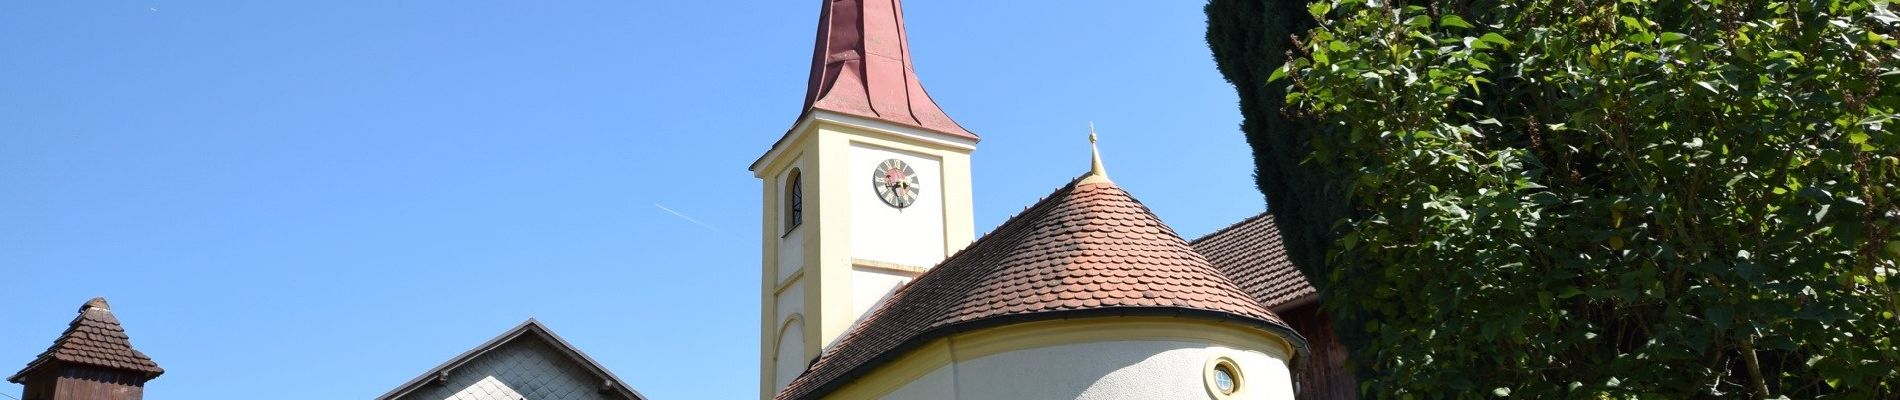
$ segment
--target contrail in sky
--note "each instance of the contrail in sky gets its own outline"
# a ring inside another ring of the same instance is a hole
[[[703,227],[720,234],[730,236],[731,234],[716,227],[698,220],[672,209],[658,203],[653,203],[654,206],[668,213],[692,223]]]

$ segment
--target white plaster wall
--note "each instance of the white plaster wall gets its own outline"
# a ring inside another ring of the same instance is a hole
[[[796,321],[786,325],[777,345],[778,352],[775,360],[774,391],[781,389],[788,385],[803,372],[808,364],[807,357],[804,353],[804,327],[802,322]]]
[[[922,267],[933,266],[945,257],[943,198],[943,180],[940,160],[934,157],[857,143],[850,146],[848,167],[844,175],[849,190],[850,206],[850,245],[852,258],[887,262]],[[878,165],[888,159],[899,159],[910,165],[918,175],[921,189],[915,203],[903,209],[888,206],[877,196],[872,179]]]
[[[956,399],[954,374],[955,368],[944,367],[933,371],[920,377],[906,386],[902,387],[883,397],[885,399]]]
[[[1235,399],[1258,400],[1293,399],[1293,393],[1289,371],[1281,355],[1187,341],[1106,341],[1025,349],[956,362],[931,372],[882,397],[886,399],[1025,399],[1210,399],[1205,382],[1205,368],[1210,359],[1223,356],[1233,359],[1244,377],[1245,386]]]
[[[580,365],[560,354],[545,342],[531,338],[521,338],[485,354],[451,371],[446,385],[429,385],[399,398],[401,400],[518,400],[522,399],[547,400],[603,400],[616,398],[596,392],[602,383]]]
[[[790,331],[775,331],[771,333],[778,335],[776,343],[772,344],[773,348],[761,350],[766,354],[771,354],[775,357],[773,378],[775,382],[774,390],[782,388],[804,370],[805,363],[804,322],[793,323],[788,328],[786,322],[796,315],[802,315],[805,303],[804,284],[808,279],[800,278],[776,295],[776,308],[773,329],[786,329]]]
[[[909,281],[913,276],[908,273],[874,268],[854,267],[851,278],[853,297],[852,307],[854,324],[862,319],[869,311],[873,309],[903,284]]]
[[[804,238],[807,227],[801,227],[779,239],[777,268],[777,283],[782,284],[802,268],[804,260]]]
[[[774,326],[781,325],[794,314],[802,314],[805,302],[804,283],[808,280],[801,278],[800,280],[786,287],[784,291],[777,294],[775,303],[777,307]]]

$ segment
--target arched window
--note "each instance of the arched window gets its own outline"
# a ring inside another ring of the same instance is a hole
[[[785,183],[786,187],[785,208],[785,232],[788,233],[793,229],[802,224],[802,213],[803,209],[802,198],[802,177],[799,169],[793,169],[788,176]]]

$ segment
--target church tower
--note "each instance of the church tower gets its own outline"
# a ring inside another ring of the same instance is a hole
[[[769,399],[803,372],[822,352],[894,290],[973,241],[970,155],[979,139],[949,118],[925,92],[913,69],[899,0],[822,0],[808,89],[800,118],[750,169],[762,182],[761,399]]]

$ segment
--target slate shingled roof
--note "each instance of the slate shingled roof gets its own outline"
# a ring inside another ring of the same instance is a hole
[[[165,372],[154,361],[141,352],[133,348],[125,331],[111,311],[109,305],[104,298],[93,298],[80,307],[79,314],[49,348],[16,374],[8,378],[9,382],[22,383],[28,374],[43,366],[50,366],[60,362],[123,370],[143,375],[145,379],[155,378]]]
[[[391,400],[398,399],[427,387],[438,380],[490,353],[518,340],[531,339],[542,341],[560,354],[565,356],[601,382],[601,386],[596,389],[603,397],[630,400],[646,400],[643,396],[599,363],[559,336],[536,319],[530,319],[480,345],[457,356],[376,398],[378,400]],[[525,387],[521,390],[535,394],[534,390],[541,387]]]
[[[896,292],[822,355],[811,368],[779,393],[778,399],[818,398],[904,352],[954,332],[1028,321],[1101,315],[1156,315],[1213,318],[1250,325],[1288,339],[1303,356],[1305,342],[1276,316],[1227,279],[1141,203],[1107,180],[1093,181],[1079,178],[1011,219]]]
[[[1236,284],[1269,309],[1282,310],[1287,306],[1296,306],[1316,298],[1317,293],[1304,276],[1289,260],[1279,231],[1272,216],[1264,212],[1195,240],[1191,245],[1215,267],[1221,270]]]

